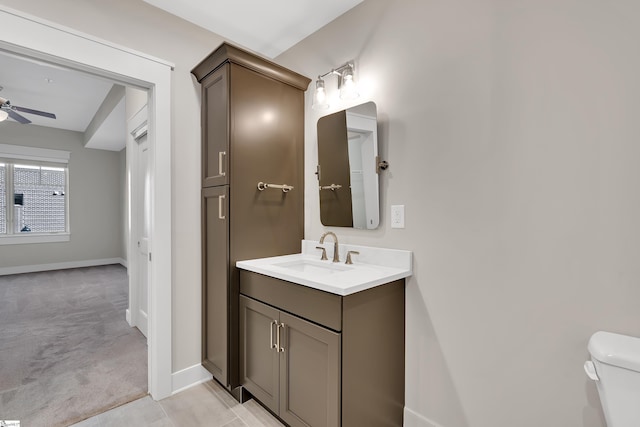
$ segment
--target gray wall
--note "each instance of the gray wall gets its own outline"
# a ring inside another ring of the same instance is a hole
[[[23,125],[12,122],[3,122],[0,126],[0,143],[70,151],[69,170],[69,209],[71,234],[70,242],[9,245],[0,245],[0,267],[9,267],[90,260],[95,260],[122,257],[122,230],[123,226],[121,212],[122,205],[120,181],[120,155],[116,152],[83,148],[83,134],[79,132],[69,131],[31,125]]]
[[[591,334],[600,329],[640,336],[640,188],[640,126],[640,57],[637,53],[639,1],[606,2],[599,0],[450,1],[368,0],[277,58],[282,63],[313,77],[354,58],[364,87],[362,102],[372,99],[379,105],[381,154],[391,165],[382,175],[382,226],[376,231],[334,229],[343,242],[413,250],[415,271],[407,286],[407,345],[406,402],[413,425],[453,427],[605,426],[594,384],[587,380],[581,366],[588,356],[587,343]],[[306,147],[306,239],[318,238],[324,230],[320,222],[314,175],[317,113],[310,110],[310,90],[307,98]],[[389,228],[389,205],[406,204],[406,230]]]

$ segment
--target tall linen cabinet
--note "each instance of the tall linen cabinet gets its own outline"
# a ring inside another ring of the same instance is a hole
[[[231,391],[239,385],[238,371],[239,365],[239,272],[235,265],[236,261],[299,252],[304,230],[303,182],[304,160],[304,93],[310,81],[305,77],[242,49],[223,43],[191,71],[201,85],[202,167],[202,363],[222,385]],[[258,188],[260,183],[293,186],[288,192],[278,188]]]

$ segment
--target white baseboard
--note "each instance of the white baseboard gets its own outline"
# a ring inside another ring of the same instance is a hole
[[[194,386],[211,380],[213,377],[200,363],[172,374],[172,395]]]
[[[28,265],[12,267],[4,267],[0,268],[0,276],[6,275],[36,272],[75,268],[87,267],[94,266],[127,263],[121,258],[110,258],[106,259],[102,259],[66,262],[34,265]]]
[[[120,264],[124,267],[128,269],[128,264],[127,259],[122,258],[118,258]]]
[[[405,406],[404,411],[404,418],[403,427],[444,427],[432,421]]]
[[[125,314],[126,320],[129,325],[129,326],[133,327],[131,319],[131,313],[129,308],[127,308]]]

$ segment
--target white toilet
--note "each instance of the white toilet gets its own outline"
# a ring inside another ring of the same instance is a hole
[[[596,382],[601,402],[608,427],[640,427],[640,338],[600,331],[593,334],[589,341],[588,348],[591,355],[591,361],[585,362],[584,368],[588,376]]]

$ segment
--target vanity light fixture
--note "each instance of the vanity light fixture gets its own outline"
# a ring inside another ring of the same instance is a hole
[[[313,100],[312,108],[317,110],[321,110],[328,109],[329,105],[326,94],[324,81],[320,76],[316,82],[316,89],[314,93]]]
[[[359,96],[356,83],[354,79],[354,72],[353,65],[349,64],[342,72],[341,76],[340,93],[340,98],[344,100],[353,100],[358,98]]]
[[[329,109],[328,97],[325,88],[325,83],[323,78],[330,75],[338,75],[338,86],[340,94],[340,98],[344,100],[352,100],[358,98],[359,94],[357,88],[357,84],[354,77],[354,73],[355,67],[353,62],[348,62],[324,74],[318,76],[318,80],[316,80],[316,89],[313,98],[312,108],[318,110]]]

